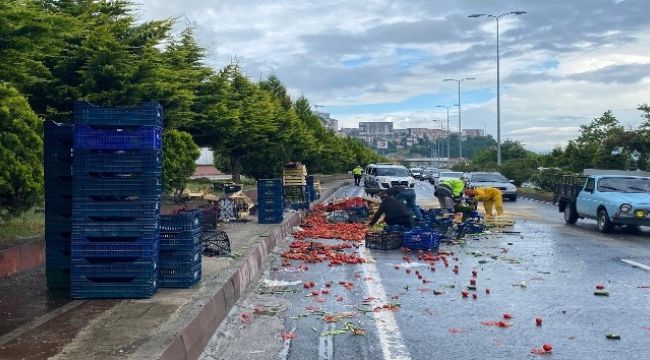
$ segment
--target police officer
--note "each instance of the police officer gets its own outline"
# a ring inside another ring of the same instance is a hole
[[[363,168],[359,165],[357,165],[352,171],[354,177],[355,185],[356,186],[360,186],[360,184],[363,172]]]

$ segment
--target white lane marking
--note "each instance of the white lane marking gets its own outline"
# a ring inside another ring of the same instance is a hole
[[[284,342],[282,351],[278,354],[278,359],[281,360],[286,360],[288,357],[292,339],[285,339]],[[290,331],[290,332],[295,334],[296,328],[298,328],[294,325]]]
[[[410,360],[411,356],[406,346],[392,311],[383,311],[379,312],[371,312],[378,330],[378,335],[384,359],[399,360]],[[374,280],[366,282],[368,296],[388,301],[387,296],[377,269],[373,262],[367,262],[362,264],[362,269],[366,278],[370,277]],[[361,256],[366,257],[365,248],[362,247],[359,249]]]
[[[319,336],[319,360],[334,360],[333,353],[333,334],[328,336]],[[322,333],[336,329],[335,328],[335,324],[331,323],[327,323],[323,326]]]
[[[650,266],[631,260],[627,259],[621,259],[621,261],[635,267],[648,271],[650,271]]]

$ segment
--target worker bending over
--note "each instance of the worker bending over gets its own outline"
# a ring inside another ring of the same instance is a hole
[[[385,215],[384,222],[388,225],[400,225],[409,228],[414,227],[414,222],[412,214],[403,200],[398,198],[396,192],[388,193],[384,191],[380,192],[380,194],[382,201],[379,208],[369,223],[370,227],[376,224],[382,214]]]
[[[459,199],[462,194],[465,187],[466,182],[466,178],[459,179],[449,179],[445,180],[436,187],[434,194],[437,198],[439,202],[442,209],[452,212],[455,206],[456,199]]]
[[[389,195],[394,197],[405,202],[407,207],[411,210],[412,214],[415,218],[415,222],[420,222],[423,218],[420,210],[416,203],[416,196],[415,189],[410,188],[402,185],[397,185],[392,187],[387,191]]]
[[[485,209],[486,216],[493,216],[493,208],[496,208],[497,215],[503,215],[504,211],[503,206],[503,200],[502,193],[499,189],[495,188],[479,188],[475,189],[469,189],[465,190],[465,195],[473,198],[477,201],[483,202],[483,205]]]

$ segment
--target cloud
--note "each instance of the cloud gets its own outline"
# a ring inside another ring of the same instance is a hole
[[[354,121],[392,119],[401,126],[432,126],[430,118],[442,116],[434,105],[456,103],[456,87],[441,79],[474,76],[477,80],[463,84],[463,127],[487,128],[493,134],[496,126],[496,23],[488,18],[469,19],[468,14],[504,10],[526,10],[528,14],[505,17],[500,21],[502,134],[514,140],[523,140],[534,149],[546,149],[566,142],[580,125],[610,109],[626,124],[638,124],[637,104],[647,103],[650,68],[650,0],[553,0],[529,2],[510,0],[499,1],[499,7],[481,0],[446,1],[442,0],[383,0],[361,1],[325,0],[314,2],[287,0],[226,0],[218,2],[203,0],[170,1],[140,0],[141,19],[178,17],[179,29],[192,24],[199,41],[207,49],[209,65],[224,67],[235,55],[249,77],[257,79],[275,71],[284,82],[293,96],[305,95],[314,103],[323,105],[346,126],[356,125]],[[550,129],[565,129],[557,133],[545,133]]]

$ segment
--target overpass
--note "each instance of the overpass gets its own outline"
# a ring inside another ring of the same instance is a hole
[[[443,167],[447,167],[447,163],[451,166],[460,162],[460,159],[456,158],[438,157],[420,157],[416,158],[411,158],[399,159],[400,163],[404,164],[408,163],[412,167],[425,167],[430,166],[439,168]]]

